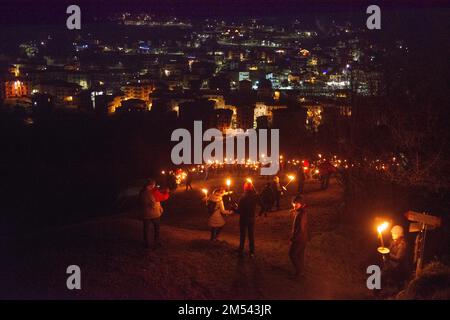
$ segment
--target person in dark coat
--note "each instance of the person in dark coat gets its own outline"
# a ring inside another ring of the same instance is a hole
[[[271,186],[274,193],[275,201],[275,205],[277,210],[280,210],[280,205],[281,197],[283,190],[281,186],[279,177],[277,176],[276,175],[273,179]]]
[[[192,175],[188,170],[185,180],[185,191],[191,190],[193,189],[191,184],[192,182]]]
[[[298,184],[297,189],[297,193],[304,193],[304,187],[306,178],[304,170],[302,166],[299,166],[297,170],[297,178]]]
[[[260,195],[261,203],[261,209],[259,215],[261,216],[264,214],[267,218],[267,211],[268,213],[271,209],[274,203],[274,194],[270,183],[267,183]]]
[[[166,177],[166,184],[170,191],[175,191],[177,188],[177,180],[175,174],[172,172],[170,172]]]
[[[245,244],[246,236],[248,232],[249,246],[249,252],[251,257],[253,257],[255,252],[254,228],[255,224],[255,214],[257,205],[260,205],[259,197],[255,191],[253,184],[250,182],[246,182],[244,185],[244,194],[240,200],[238,204],[237,212],[240,216],[239,222],[240,228],[240,241],[239,252],[240,256],[243,256]]]
[[[306,205],[303,203],[301,195],[297,195],[292,202],[294,207],[292,211],[293,215],[293,220],[292,231],[290,240],[291,244],[289,252],[289,256],[292,264],[294,268],[294,277],[296,278],[304,276],[304,256],[306,245],[309,240],[308,220],[306,210],[305,211]]]

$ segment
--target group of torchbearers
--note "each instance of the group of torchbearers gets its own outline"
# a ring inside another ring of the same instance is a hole
[[[258,207],[260,208],[259,215],[267,215],[273,208],[280,209],[280,200],[283,190],[278,177],[274,177],[273,181],[265,186],[261,193],[257,193],[252,181],[248,178],[243,187],[243,194],[237,203],[231,200],[230,192],[224,187],[217,188],[209,195],[205,195],[206,204],[209,215],[208,222],[211,234],[210,241],[218,241],[218,237],[226,222],[224,217],[234,213],[239,215],[240,242],[238,252],[239,256],[243,258],[245,245],[248,237],[249,257],[255,257],[255,223]],[[154,180],[150,179],[146,183],[140,193],[140,198],[143,226],[143,232],[144,244],[146,248],[158,248],[162,246],[160,239],[160,219],[164,209],[160,203],[169,199],[169,188],[159,188]],[[309,235],[305,205],[300,194],[294,197],[292,204],[293,219],[289,255],[294,268],[294,277],[303,277],[304,265],[304,254]],[[231,206],[231,210],[225,209],[224,200],[225,196]],[[152,240],[151,231],[152,226],[154,231]]]
[[[255,224],[258,208],[260,208],[259,215],[267,216],[267,213],[271,211],[275,204],[276,210],[280,210],[280,200],[283,189],[280,185],[279,178],[275,176],[272,183],[267,183],[261,193],[257,193],[251,180],[247,179],[243,186],[243,194],[237,203],[231,201],[230,192],[224,187],[220,187],[216,189],[208,196],[206,196],[206,205],[208,209],[209,216],[208,223],[211,229],[210,241],[218,241],[218,237],[226,222],[224,216],[230,215],[234,213],[239,215],[239,225],[240,239],[238,253],[240,257],[244,257],[244,251],[247,238],[248,238],[249,256],[254,258],[255,252]],[[297,194],[292,201],[293,208],[290,212],[293,214],[292,231],[291,231],[289,256],[294,268],[294,277],[304,277],[304,254],[307,243],[309,239],[309,233],[306,210],[306,206],[303,202],[301,194]],[[225,209],[224,198],[231,203],[231,210]]]
[[[267,216],[274,206],[280,211],[280,198],[286,188],[280,185],[279,179],[276,175],[271,183],[267,183],[261,192],[257,193],[251,179],[247,179],[243,186],[243,194],[237,203],[233,201],[230,195],[232,192],[225,187],[216,188],[210,195],[205,194],[205,201],[209,216],[208,223],[210,230],[210,241],[218,241],[219,235],[226,223],[225,216],[235,213],[239,215],[239,225],[240,239],[238,253],[243,258],[246,241],[248,237],[249,257],[255,257],[255,223],[258,207],[260,208],[259,215]],[[292,224],[289,253],[289,257],[293,266],[295,278],[304,277],[304,257],[306,246],[310,238],[308,223],[308,216],[306,212],[306,207],[301,194],[304,190],[304,184],[305,178],[302,168],[298,171],[298,190],[292,201]],[[160,189],[156,184],[155,180],[149,179],[140,193],[142,213],[144,243],[146,248],[152,247],[157,248],[162,246],[160,239],[160,218],[163,212],[162,202],[169,199],[169,188]],[[396,226],[391,229],[392,237],[390,252],[385,261],[384,273],[396,283],[405,273],[405,268],[407,245],[403,234],[403,230],[400,226]],[[229,210],[225,208],[224,199],[231,205]],[[150,229],[153,225],[153,239],[152,241]],[[328,186],[327,176],[324,183]]]

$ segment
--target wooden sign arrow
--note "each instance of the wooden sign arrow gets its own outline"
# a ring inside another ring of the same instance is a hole
[[[440,227],[441,225],[441,218],[439,217],[425,214],[412,211],[405,212],[405,216],[408,220],[425,224],[429,226],[436,227]]]
[[[422,230],[422,225],[424,224],[416,222],[411,222],[409,226],[409,231],[410,233],[419,232]]]

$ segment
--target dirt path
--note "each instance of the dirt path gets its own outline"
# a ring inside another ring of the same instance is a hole
[[[256,219],[256,257],[252,259],[248,257],[238,258],[236,251],[238,243],[238,216],[229,217],[219,243],[210,243],[201,201],[195,192],[177,192],[168,206],[162,230],[164,248],[153,251],[143,249],[141,243],[141,224],[131,213],[99,219],[42,233],[38,233],[14,244],[14,250],[8,256],[11,262],[2,274],[5,285],[0,293],[1,297],[54,298],[191,299],[362,299],[367,297],[365,286],[364,270],[355,258],[359,249],[346,234],[346,230],[337,227],[337,206],[340,195],[338,187],[334,184],[328,192],[308,192],[304,199],[308,202],[313,235],[306,252],[306,279],[302,282],[290,278],[291,267],[288,260],[289,233],[291,220],[288,210],[281,211]],[[70,291],[66,289],[66,267],[72,264],[80,265],[82,272],[82,291]]]

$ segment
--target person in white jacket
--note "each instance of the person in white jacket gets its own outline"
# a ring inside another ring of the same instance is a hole
[[[213,193],[209,196],[208,201],[208,208],[212,208],[209,211],[211,212],[208,220],[208,224],[211,229],[211,241],[218,241],[218,236],[226,222],[223,216],[226,215],[232,214],[232,211],[225,209],[222,197],[225,193],[225,191],[222,187],[213,191]]]

